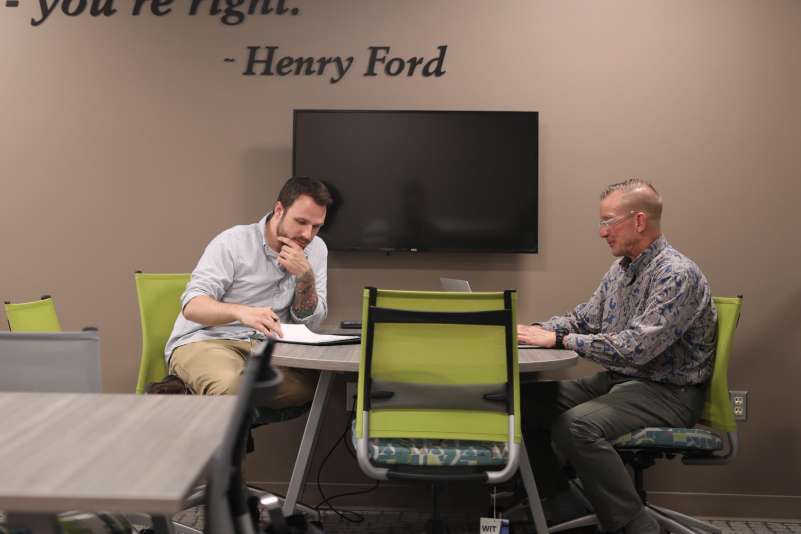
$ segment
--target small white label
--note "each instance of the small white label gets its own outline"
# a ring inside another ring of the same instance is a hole
[[[492,518],[481,517],[480,520],[480,525],[479,532],[482,534],[509,534],[509,524],[508,519]]]

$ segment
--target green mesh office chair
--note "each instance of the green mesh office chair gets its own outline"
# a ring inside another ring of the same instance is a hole
[[[633,468],[635,485],[642,501],[665,531],[683,534],[697,534],[698,530],[721,534],[720,528],[682,513],[649,503],[644,483],[644,470],[654,465],[657,459],[671,459],[679,455],[685,465],[720,465],[729,463],[736,458],[739,448],[739,437],[729,397],[728,370],[734,334],[740,315],[742,297],[713,297],[718,316],[716,349],[713,373],[709,386],[704,410],[699,423],[705,427],[683,428],[649,427],[625,434],[614,440],[613,444],[625,463]],[[549,528],[549,532],[557,532],[596,523],[595,516],[590,515]]]
[[[180,298],[191,276],[189,273],[144,273],[137,270],[135,277],[140,316],[142,347],[136,393],[142,394],[149,383],[162,380],[167,374],[164,351],[175,322],[181,310]],[[302,415],[308,411],[309,403],[299,406],[288,407],[280,410],[259,409],[253,426],[257,426],[269,423],[285,421]]]
[[[140,316],[142,347],[136,394],[142,394],[149,383],[163,380],[167,374],[164,351],[175,322],[181,310],[180,298],[191,277],[190,273],[144,273],[137,270],[135,277]],[[251,429],[266,424],[285,421],[302,415],[308,411],[310,403],[300,406],[293,406],[278,410],[257,407],[251,422]],[[200,485],[185,500],[186,508],[202,504],[207,495],[205,485]],[[248,435],[247,451],[251,452],[253,448],[252,436]],[[258,496],[264,493],[255,488],[250,488],[251,493]]]
[[[136,271],[135,280],[140,314],[141,336],[141,354],[136,393],[143,394],[148,383],[162,380],[167,374],[164,351],[176,319],[181,311],[180,298],[190,278],[188,273],[177,273],[161,274]]]
[[[40,300],[30,302],[18,303],[12,303],[5,300],[5,311],[10,331],[15,332],[61,332],[62,330],[56,311],[53,299],[48,295],[43,295]]]
[[[436,491],[439,484],[448,481],[477,480],[493,484],[505,481],[517,472],[521,451],[518,356],[515,328],[517,295],[514,291],[477,293],[393,291],[366,288],[363,295],[362,342],[354,438],[358,462],[365,474],[376,479],[422,480],[434,482],[434,511],[430,531],[441,532],[446,528],[438,513]]]

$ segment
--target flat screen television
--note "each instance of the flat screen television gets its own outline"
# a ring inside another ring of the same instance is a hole
[[[331,250],[485,252],[536,253],[538,248],[538,113],[518,111],[429,111],[329,110],[300,109],[294,111],[293,144],[293,175],[319,178],[330,187],[335,199],[320,234]]]

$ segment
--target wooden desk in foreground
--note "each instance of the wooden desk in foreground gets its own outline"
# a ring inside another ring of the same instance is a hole
[[[221,442],[227,422],[233,412],[236,397],[152,395],[35,393],[0,393],[0,509],[9,512],[9,519],[16,513],[28,515],[50,514],[70,510],[126,512],[169,514],[179,511],[185,498],[205,471],[215,451]]]

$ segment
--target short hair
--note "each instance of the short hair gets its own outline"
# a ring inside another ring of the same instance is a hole
[[[658,224],[661,219],[662,209],[662,197],[651,183],[645,180],[638,178],[632,178],[624,181],[612,184],[606,187],[602,192],[600,198],[604,199],[614,192],[621,192],[623,195],[621,203],[628,208],[634,210],[641,211],[647,214],[649,218]]]
[[[280,191],[278,195],[277,201],[281,203],[284,209],[288,209],[297,199],[301,195],[309,196],[317,204],[323,207],[327,207],[331,205],[333,201],[331,194],[325,184],[318,180],[313,178],[302,176],[289,178]]]

